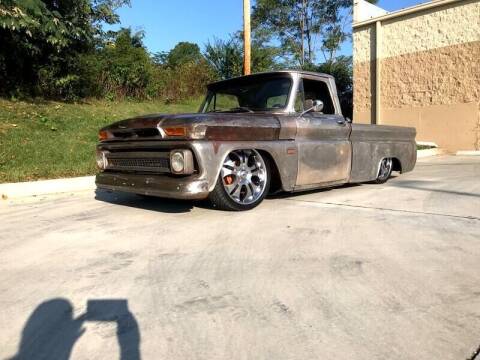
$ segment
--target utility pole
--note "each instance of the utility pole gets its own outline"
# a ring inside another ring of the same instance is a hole
[[[303,0],[302,6],[301,19],[300,26],[301,24],[301,58],[300,62],[303,69],[305,61],[305,48],[304,44],[305,44],[304,38],[305,34],[305,15],[306,13],[305,8],[306,4],[306,0]]]
[[[248,75],[251,74],[251,32],[250,9],[250,0],[243,0],[244,27],[244,64],[243,69],[244,67],[244,75]]]

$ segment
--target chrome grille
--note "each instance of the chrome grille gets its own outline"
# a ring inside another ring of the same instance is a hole
[[[170,172],[170,167],[169,152],[119,152],[115,153],[109,153],[106,155],[107,163],[107,169],[111,170],[126,171],[138,171],[162,173]]]
[[[161,168],[169,168],[169,163],[168,159],[124,159],[120,158],[116,159],[114,158],[109,160],[109,164],[115,167],[138,167]]]

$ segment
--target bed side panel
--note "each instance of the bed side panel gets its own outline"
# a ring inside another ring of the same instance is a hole
[[[353,124],[351,136],[352,148],[352,169],[350,182],[362,182],[374,180],[378,172],[380,161],[384,158],[389,157],[399,159],[402,169],[402,173],[413,170],[416,162],[416,147],[415,138],[416,132],[414,128],[390,126],[373,125]]]

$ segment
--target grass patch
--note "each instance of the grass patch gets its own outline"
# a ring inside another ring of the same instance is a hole
[[[139,115],[154,113],[171,113],[194,112],[198,110],[201,100],[197,99],[177,104],[165,104],[158,101],[133,102],[128,101],[118,102],[112,102],[96,100],[78,104],[74,104],[58,102],[28,102],[12,101],[0,99],[0,182],[14,182],[44,179],[90,175],[95,174],[96,170],[95,161],[95,146],[97,142],[97,135],[100,128],[115,121]]]
[[[417,143],[417,150],[425,150],[430,149],[434,149],[437,147],[430,145],[418,145]]]

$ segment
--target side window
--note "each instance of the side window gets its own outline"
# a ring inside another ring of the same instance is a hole
[[[324,81],[318,80],[303,79],[303,83],[305,100],[320,100],[323,102],[324,106],[322,113],[325,114],[334,114],[335,110],[334,106],[328,86]]]

